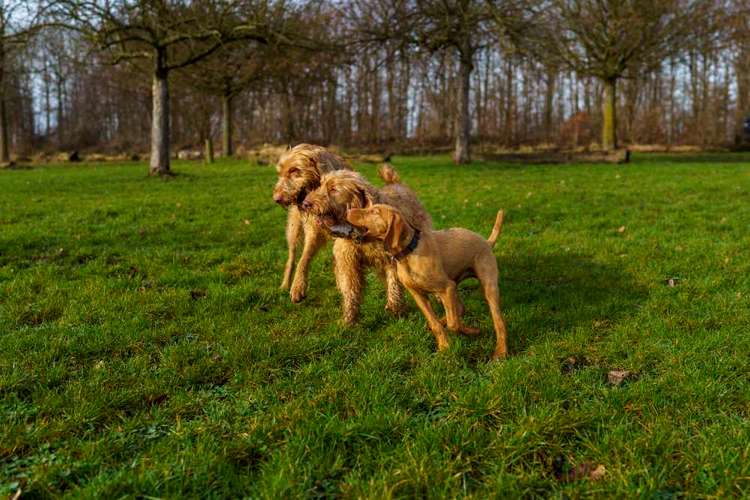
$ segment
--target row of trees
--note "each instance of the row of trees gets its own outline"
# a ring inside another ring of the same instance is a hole
[[[16,149],[73,148],[139,150],[150,144],[150,172],[168,175],[173,142],[184,147],[221,134],[223,155],[233,155],[235,138],[243,143],[312,141],[389,146],[394,143],[417,142],[437,146],[452,141],[455,163],[469,162],[471,140],[509,145],[551,143],[567,146],[590,143],[594,128],[601,128],[600,143],[605,150],[618,148],[618,132],[629,142],[728,142],[741,133],[740,124],[750,105],[750,25],[744,0],[365,0],[289,2],[278,0],[60,0],[31,4],[23,0],[0,0],[0,161],[8,161],[11,143]]]

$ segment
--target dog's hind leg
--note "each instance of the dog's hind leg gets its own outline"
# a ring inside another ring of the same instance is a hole
[[[311,261],[320,248],[325,244],[326,239],[322,230],[317,227],[313,220],[303,221],[304,229],[304,244],[302,254],[298,263],[290,291],[290,296],[293,303],[299,302],[305,298],[308,284],[308,280],[309,268]]]
[[[295,262],[296,254],[296,248],[302,235],[303,227],[301,215],[297,207],[293,206],[288,209],[288,216],[286,230],[286,236],[288,247],[288,254],[281,286],[282,289],[289,290],[291,285]]]
[[[491,357],[492,360],[502,359],[507,356],[507,334],[506,325],[501,312],[497,265],[494,255],[490,251],[487,255],[480,258],[477,263],[476,269],[476,273],[482,285],[485,297],[488,304],[496,335],[496,345],[493,353]]]

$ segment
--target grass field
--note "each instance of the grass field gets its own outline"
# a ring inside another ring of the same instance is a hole
[[[295,306],[278,287],[286,253],[283,232],[285,212],[270,201],[275,170],[238,162],[210,165],[176,163],[177,177],[169,181],[147,178],[144,164],[60,166],[0,172],[0,498],[20,490],[29,497],[63,496],[113,498],[138,495],[158,497],[456,497],[578,496],[651,498],[749,496],[750,484],[750,155],[636,156],[631,166],[526,166],[479,163],[458,169],[446,157],[396,158],[394,164],[431,213],[437,227],[461,226],[488,234],[498,208],[506,208],[505,229],[496,247],[511,356],[505,362],[487,363],[494,344],[490,319],[475,280],[461,285],[469,322],[483,329],[480,338],[451,337],[451,349],[438,355],[424,320],[410,300],[408,313],[398,320],[385,312],[382,285],[371,279],[359,326],[348,329],[339,325],[339,299],[332,276],[330,246],[314,261],[307,301]],[[607,383],[610,369],[632,372],[620,386]],[[596,481],[589,472],[602,464],[607,473]],[[367,178],[376,179],[374,166],[360,166]]]

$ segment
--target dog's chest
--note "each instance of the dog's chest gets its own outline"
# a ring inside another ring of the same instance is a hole
[[[440,291],[446,286],[447,277],[441,267],[440,262],[430,258],[410,257],[397,262],[397,272],[399,279],[406,287],[431,292]]]

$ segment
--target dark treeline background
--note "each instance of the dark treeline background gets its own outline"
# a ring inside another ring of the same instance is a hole
[[[457,131],[463,51],[450,49],[450,44],[431,44],[379,29],[393,20],[379,18],[378,10],[410,3],[374,1],[305,4],[274,15],[305,18],[292,31],[302,35],[303,43],[268,43],[258,39],[227,42],[207,58],[169,72],[171,149],[202,148],[206,138],[213,138],[219,151],[265,143],[294,143],[302,141],[374,148],[415,145],[452,147]],[[15,44],[7,36],[2,48],[2,93],[9,148],[16,155],[29,156],[41,151],[149,152],[152,123],[152,79],[143,73],[152,62],[131,58],[114,59],[98,38],[71,21],[47,20],[41,12],[37,26]],[[750,112],[750,29],[744,0],[711,3],[711,11],[691,20],[690,33],[655,62],[628,65],[619,81],[615,101],[618,118],[616,126],[620,143],[707,146],[736,144],[742,137],[742,122]],[[490,15],[473,25],[469,101],[469,128],[472,142],[511,147],[526,145],[587,146],[600,140],[603,79],[524,47],[525,27],[507,36],[499,35]],[[13,22],[9,2],[4,1],[3,32],[24,31],[20,26],[30,18],[28,12]],[[471,1],[451,2],[459,9],[473,8]],[[222,141],[222,131],[227,128],[234,145]],[[152,2],[124,2],[137,6]]]

